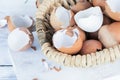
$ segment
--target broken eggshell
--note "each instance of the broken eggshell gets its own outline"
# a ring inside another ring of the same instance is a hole
[[[92,6],[100,6],[104,11],[105,7],[104,9],[105,5],[105,1],[107,0],[93,0],[89,1],[94,5]]]
[[[58,48],[56,49],[64,53],[69,54],[75,54],[80,51],[80,50],[82,46],[83,40],[83,36],[80,31],[76,28],[72,29],[66,29],[58,30],[53,36],[53,44],[55,48]]]
[[[26,50],[31,47],[32,44],[34,39],[33,35],[29,32],[27,28],[17,28],[13,30],[8,36],[8,45],[11,50],[16,51],[22,51]]]
[[[100,41],[91,39],[92,40],[87,40],[84,42],[80,52],[80,54],[84,55],[92,53],[94,53],[99,50],[102,50],[102,45]]]
[[[24,27],[29,29],[30,28],[32,27],[34,21],[28,16],[26,15],[16,15],[12,16],[6,16],[7,24],[8,22],[8,27],[9,31],[12,31],[16,28],[20,28]]]
[[[79,0],[75,5],[71,7],[71,10],[75,13],[80,12],[78,11],[84,10],[92,6],[91,5],[87,0]]]
[[[99,39],[103,44],[106,48],[112,47],[120,43],[120,35],[119,37],[120,31],[120,22],[115,22],[109,25],[106,25],[102,26],[98,33],[98,37]]]
[[[105,3],[105,13],[111,18],[117,21],[120,21],[120,3],[119,5],[120,1],[120,0],[106,0]]]
[[[95,32],[102,26],[103,22],[103,15],[101,10],[100,7],[91,7],[85,10],[81,11],[80,11],[76,14],[74,18],[77,25],[83,30],[87,32]]]
[[[7,20],[5,19],[1,19],[0,22],[0,28],[5,27],[3,26],[7,25]]]
[[[75,23],[73,15],[74,17],[74,13],[70,10],[68,10],[61,6],[58,7],[53,9],[53,10],[50,17],[50,22],[53,28],[57,31],[58,30],[67,28],[69,26],[73,26]]]

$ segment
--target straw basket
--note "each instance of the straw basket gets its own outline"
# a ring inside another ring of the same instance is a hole
[[[119,58],[120,58],[120,45],[118,45],[108,49],[103,49],[103,50],[98,52],[85,55],[71,55],[63,54],[63,53],[56,50],[53,46],[51,40],[52,42],[52,37],[54,33],[54,30],[50,24],[50,14],[53,9],[54,6],[62,5],[63,6],[68,9],[69,9],[71,5],[75,5],[77,0],[44,0],[43,2],[38,9],[37,13],[36,14],[36,28],[38,35],[39,41],[42,47],[42,51],[45,56],[49,59],[54,61],[62,65],[72,67],[83,67],[83,68],[87,67],[91,67],[93,66],[102,64],[112,62]]]

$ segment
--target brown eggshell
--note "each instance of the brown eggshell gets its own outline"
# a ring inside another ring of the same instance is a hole
[[[57,19],[55,15],[56,8],[54,8],[50,16],[50,22],[52,26],[56,31],[61,29],[61,28],[57,26],[61,26],[62,22],[61,24]]]
[[[55,14],[57,7],[55,7],[52,12],[50,18],[50,22],[52,26],[56,31],[62,29],[61,27],[63,24],[59,21],[55,15]],[[70,14],[70,18],[69,25],[65,27],[72,26],[76,25],[75,24],[74,15],[75,15],[73,11],[71,10],[69,10],[69,14],[68,15]]]
[[[94,6],[100,6],[104,11],[105,1],[107,0],[91,0],[91,1]]]
[[[69,27],[70,26],[74,26],[75,24],[74,15],[75,15],[73,11],[71,10],[70,9],[71,17],[70,15],[71,18]]]
[[[8,28],[10,32],[14,30],[16,28],[12,21],[11,20],[10,16],[6,16],[5,19],[6,19],[8,24]]]
[[[62,47],[58,49],[58,50],[71,55],[74,54],[75,54],[80,51],[80,50],[82,46],[83,41],[82,40],[79,36],[77,40],[75,43],[72,47],[68,48]]]
[[[79,36],[78,34],[78,39],[76,41],[73,45],[73,46],[68,48],[64,47],[59,48],[58,50],[65,53],[70,55],[78,53],[82,47],[83,42],[83,38],[81,34]],[[70,29],[69,29],[66,34],[70,36],[74,36],[73,35]],[[81,32],[80,31],[80,33],[81,33]]]
[[[110,24],[108,28],[109,31],[112,36],[114,37],[116,41],[120,43],[120,35],[119,37],[120,33],[120,22],[115,22],[111,24]]]
[[[30,40],[29,43],[24,46],[20,51],[24,51],[31,47],[34,40],[34,37],[32,33],[26,28],[21,28],[19,29],[25,32],[25,33],[29,35]]]
[[[104,47],[109,48],[113,46],[118,44],[118,43],[114,37],[111,33],[112,29],[111,31],[111,28],[110,28],[109,27],[111,26],[109,25],[105,25],[101,27],[98,33],[98,37],[100,41],[101,41],[104,46]],[[108,28],[110,29],[109,30],[108,29]],[[116,31],[115,30],[115,32],[116,32]]]
[[[80,52],[80,54],[84,55],[92,53],[94,53],[98,50],[102,50],[102,45],[100,41],[96,40],[86,40],[83,44],[82,48]]]
[[[67,28],[71,30],[75,28],[77,28],[80,32],[81,38],[84,42],[86,39],[86,35],[84,31],[77,26],[75,24],[73,27],[69,27]]]
[[[117,21],[120,21],[120,12],[116,12],[112,11],[110,7],[107,3],[106,1],[105,6],[105,13],[111,18]],[[115,4],[114,3],[114,5],[115,5]]]
[[[80,32],[81,38],[84,42],[86,40],[86,36],[85,32],[78,27],[78,28]]]
[[[80,11],[80,10],[84,10],[92,6],[91,5],[87,0],[81,0],[77,3],[75,3],[77,4],[73,6],[72,5],[71,10],[76,13]]]

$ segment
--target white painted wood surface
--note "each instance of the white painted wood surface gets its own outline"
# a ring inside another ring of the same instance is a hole
[[[0,80],[16,80],[16,75],[14,74],[13,67],[12,66],[8,66],[4,65],[5,66],[0,66]]]
[[[8,51],[7,41],[7,37],[9,32],[7,26],[8,25],[4,26],[6,27],[0,28],[0,80],[16,80],[16,76],[13,70],[12,64],[10,58]]]

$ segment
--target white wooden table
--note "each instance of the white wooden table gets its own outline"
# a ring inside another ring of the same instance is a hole
[[[10,58],[8,52],[7,40],[8,32],[9,34],[7,27],[7,26],[3,28],[0,28],[0,80],[16,80],[16,75],[14,73],[11,61],[10,62]]]

